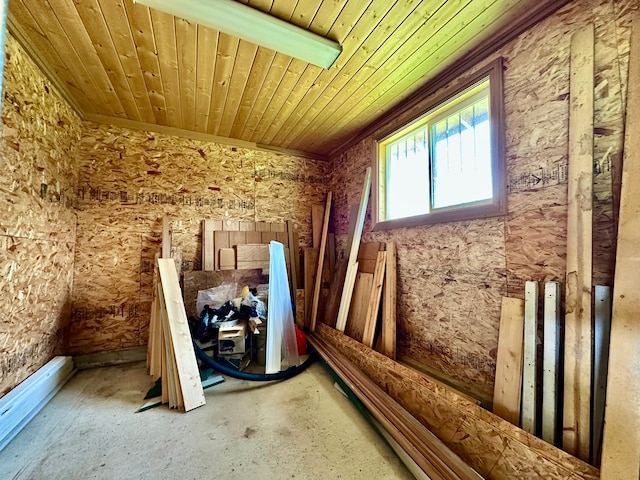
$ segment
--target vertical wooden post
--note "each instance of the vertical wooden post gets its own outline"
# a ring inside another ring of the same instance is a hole
[[[537,397],[536,393],[537,367],[536,357],[538,314],[538,282],[530,281],[525,282],[525,306],[524,329],[524,356],[522,390],[522,409],[521,413],[522,421],[522,428],[526,431],[532,434],[536,435],[536,403]]]
[[[631,44],[626,117],[624,159],[615,274],[613,292],[613,308],[611,324],[611,337],[606,399],[605,421],[600,480],[629,479],[637,480],[640,476],[640,408],[638,400],[640,396],[640,350],[639,346],[640,332],[640,292],[638,288],[640,265],[640,203],[638,195],[640,189],[640,92],[640,14],[636,13],[633,20],[633,30]]]
[[[322,285],[322,277],[324,264],[324,260],[327,241],[329,220],[330,216],[332,199],[332,192],[328,192],[326,202],[323,223],[322,227],[316,274],[316,278],[314,286],[313,298],[311,306],[311,312],[309,329],[314,332],[317,321],[319,302]]]
[[[542,413],[542,439],[555,446],[558,442],[557,434],[558,430],[558,389],[560,352],[559,347],[560,315],[560,282],[547,282],[545,285],[544,306],[543,345],[543,378]]]
[[[566,451],[584,460],[589,461],[590,429],[590,415],[592,327],[591,318],[592,262],[593,132],[594,94],[594,26],[590,25],[572,35],[571,47],[568,190],[567,259],[565,334],[565,347],[563,447]]]

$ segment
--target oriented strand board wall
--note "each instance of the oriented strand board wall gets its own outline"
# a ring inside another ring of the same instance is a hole
[[[81,130],[80,119],[52,89],[41,73],[13,37],[7,35],[3,89],[2,134],[0,145],[0,272],[0,397],[56,355],[64,352],[65,331],[70,314],[76,220],[74,208],[78,175],[76,162]]]
[[[504,217],[377,232],[371,232],[370,217],[365,225],[364,240],[395,240],[398,250],[398,350],[402,360],[443,376],[459,386],[489,400],[493,391],[501,296],[523,297],[525,280],[563,280],[565,272],[566,240],[569,78],[569,50],[571,34],[590,21],[596,26],[596,135],[594,173],[594,277],[597,284],[611,284],[613,278],[615,198],[613,192],[620,166],[630,13],[636,2],[629,0],[577,0],[512,42],[495,55],[505,58],[506,153],[508,184],[508,215]],[[371,160],[376,134],[333,159],[332,188],[335,194],[335,226],[340,245],[344,246],[348,225],[349,206],[357,202],[365,169]],[[425,108],[426,98],[422,104],[402,114],[393,124],[400,126]]]
[[[220,145],[178,137],[85,123],[80,158],[78,230],[75,260],[73,303],[69,351],[74,354],[114,350],[146,344],[152,294],[154,256],[160,245],[163,215],[172,217],[173,244],[182,250],[182,270],[201,270],[201,221],[206,218],[275,222],[291,219],[299,230],[301,245],[311,245],[311,204],[324,202],[328,163],[285,155]]]

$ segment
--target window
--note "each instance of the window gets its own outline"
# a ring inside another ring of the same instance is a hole
[[[374,179],[374,201],[376,229],[397,227],[484,217],[504,214],[505,202],[502,109],[501,61],[499,60],[464,82],[461,86],[447,90],[427,112],[405,126],[387,135],[377,143],[376,175]]]

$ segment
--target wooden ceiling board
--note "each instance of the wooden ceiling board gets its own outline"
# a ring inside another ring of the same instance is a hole
[[[389,105],[398,105],[413,94],[418,88],[453,64],[452,53],[458,51],[471,52],[470,57],[482,45],[482,41],[496,37],[496,32],[483,30],[483,38],[479,38],[475,32],[487,22],[494,26],[494,30],[500,29],[487,19],[497,18],[504,28],[509,28],[510,22],[523,16],[523,10],[532,8],[516,0],[501,0],[483,11],[467,24],[460,20],[461,30],[466,29],[465,43],[461,43],[462,36],[454,35],[448,41],[446,36],[438,36],[435,42],[427,42],[408,56],[420,58],[422,62],[411,67],[409,62],[404,62],[404,67],[394,70],[385,78],[372,80],[371,85],[359,90],[362,95],[354,96],[353,102],[357,101],[359,106],[348,112],[338,121],[342,127],[360,116],[368,120],[357,125],[352,124],[351,131],[342,131],[336,137],[336,143],[333,147],[333,151],[339,150],[353,137],[353,133],[365,127],[372,118],[378,119],[389,109]],[[381,69],[379,77],[385,72]]]
[[[270,143],[276,133],[280,130],[304,97],[314,85],[314,80],[322,73],[322,68],[307,63],[304,70],[298,79],[293,89],[286,99],[283,100],[281,108],[272,120],[267,125],[267,129],[262,138],[263,143]],[[346,4],[346,0],[341,0],[337,2],[323,2],[313,18],[310,25],[311,30],[320,35],[327,36],[336,22],[343,10]],[[356,16],[360,17],[360,13]]]
[[[312,118],[314,125],[322,120],[322,116],[333,112],[326,107],[335,100],[335,105],[344,106],[344,102],[349,101],[354,89],[364,86],[368,90],[370,87],[366,80],[377,71],[377,66],[393,56],[398,47],[406,38],[411,37],[418,31],[422,31],[426,24],[430,22],[437,24],[440,18],[447,19],[456,14],[461,2],[447,2],[440,0],[436,2],[428,1],[403,2],[399,7],[388,12],[393,21],[389,20],[387,29],[376,29],[366,40],[340,71],[340,75],[334,77],[324,91],[305,113],[305,118]],[[299,124],[282,141],[298,140],[305,130],[305,126]],[[430,32],[423,32],[428,36]]]
[[[284,103],[290,96],[297,84],[306,67],[307,63],[294,58],[290,62],[282,80],[278,85],[275,93],[257,125],[256,129],[250,137],[253,141],[258,141],[264,138],[264,133],[269,127],[278,117]],[[296,24],[302,28],[308,29],[321,5],[321,0],[298,2],[290,17],[297,20]]]
[[[180,86],[183,127],[188,130],[195,130],[196,118],[196,95],[197,41],[197,25],[183,19],[177,18],[174,21],[175,25],[176,41],[176,48]]]
[[[142,70],[126,11],[122,0],[98,0],[98,5],[104,19],[108,19],[105,23],[109,32],[112,42],[116,50],[119,62],[133,96],[142,120],[148,122],[155,122],[156,120],[150,100],[148,91]],[[78,0],[84,2],[88,0]]]
[[[231,127],[235,121],[242,98],[242,95],[246,87],[257,53],[258,46],[250,42],[240,40],[239,44],[237,57],[244,61],[236,61],[232,72],[229,89],[220,122],[214,129],[217,135],[224,136],[229,136]]]
[[[168,126],[178,128],[182,128],[183,124],[178,66],[174,17],[157,10],[149,9],[150,13],[157,54],[159,59],[161,79],[163,86],[167,111]]]
[[[241,99],[239,108],[231,130],[230,136],[234,138],[241,138],[241,134],[251,113],[254,104],[265,82],[270,66],[275,58],[276,52],[272,50],[259,46]]]
[[[140,121],[153,121],[142,115],[128,81],[117,51],[99,5],[96,0],[75,0],[74,2],[84,26],[92,42],[93,46],[113,85],[124,108],[127,118]],[[50,0],[52,7],[57,8],[56,0]]]
[[[344,49],[333,66],[329,70],[318,69],[318,74],[304,96],[293,111],[288,120],[273,140],[279,144],[284,144],[284,140],[300,123],[304,123],[309,108],[322,93],[331,80],[339,74],[341,68],[351,56],[355,54],[364,41],[376,27],[376,20],[385,15],[394,4],[391,2],[373,0],[367,5],[363,3],[351,2],[343,9],[329,32],[330,38],[338,38]]]
[[[218,47],[211,100],[208,120],[207,133],[215,135],[220,125],[229,88],[231,78],[240,40],[227,34],[220,33],[218,43]]]
[[[49,3],[39,1],[29,2],[29,9],[37,9],[39,17],[43,9],[48,9],[50,14],[42,16],[43,20],[51,19],[51,23],[58,22],[55,28],[63,30],[64,34],[58,36],[62,42],[58,47],[65,55],[70,54],[71,65],[66,62],[69,67],[81,68],[88,75],[90,83],[95,87],[94,94],[106,107],[107,111],[120,117],[125,113],[122,105],[104,69],[100,63],[97,55],[91,44],[90,37],[82,26],[80,18],[72,0],[59,0],[54,14]],[[102,104],[97,106],[102,109]],[[68,41],[64,42],[65,36]]]
[[[38,54],[34,59],[42,65],[43,70],[53,76],[53,83],[63,91],[64,97],[71,101],[74,108],[83,111],[91,108],[92,103],[87,93],[92,90],[91,79],[87,72],[82,67],[82,62],[73,63],[75,69],[70,69],[58,52],[63,52],[66,59],[74,59],[75,51],[68,46],[68,39],[57,35],[52,35],[46,24],[52,20],[45,15],[40,21],[44,24],[42,28],[24,5],[15,5],[8,13],[8,24],[12,26],[16,38],[22,42],[29,42],[28,52]],[[105,113],[109,113],[106,109]]]
[[[197,50],[196,91],[195,131],[203,133],[207,131],[208,123],[210,112],[215,68],[218,48],[219,32],[202,26],[197,26]]]
[[[126,0],[10,0],[9,25],[12,32],[83,119],[161,129],[174,128],[180,135],[191,131],[195,137],[206,135],[240,145],[252,144],[277,151],[292,150],[315,157],[335,153],[394,113],[398,103],[415,100],[440,73],[452,81],[451,72],[460,73],[471,66],[471,58],[482,58],[491,49],[565,4],[570,0],[241,0],[244,4],[339,42],[343,50],[331,68],[323,69],[217,31]]]
[[[148,8],[138,3],[133,3],[125,2],[127,17],[130,21],[132,34],[143,75],[156,123],[168,126],[169,122],[167,115],[167,106],[158,58],[150,12]]]

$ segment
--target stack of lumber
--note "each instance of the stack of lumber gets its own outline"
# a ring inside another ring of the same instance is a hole
[[[153,378],[161,377],[162,393],[162,402],[169,404],[170,408],[177,408],[186,412],[205,404],[205,399],[196,358],[194,351],[174,260],[161,258],[157,260],[158,273],[157,294],[153,304],[148,351],[149,371]]]
[[[262,268],[268,270],[269,259],[268,254],[268,246],[270,241],[278,241],[285,246],[285,259],[288,265],[293,258],[294,263],[298,263],[293,256],[297,257],[297,233],[284,222],[273,223],[265,222],[237,221],[206,219],[203,223],[202,260],[202,270],[207,271]],[[294,244],[293,251],[289,252],[290,241]]]

